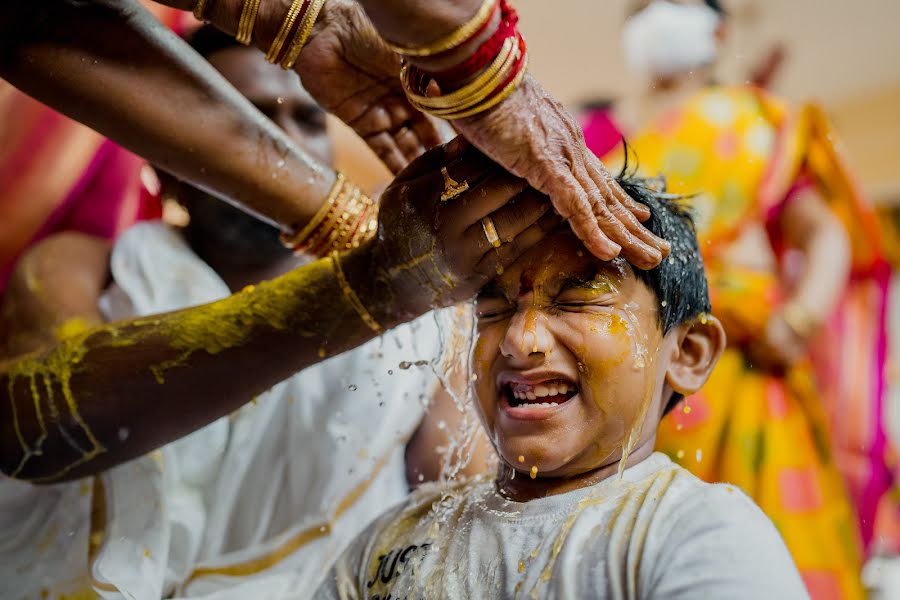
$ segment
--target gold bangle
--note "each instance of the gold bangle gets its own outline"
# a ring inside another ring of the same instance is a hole
[[[498,0],[484,0],[480,8],[471,19],[446,36],[427,46],[415,48],[402,46],[386,41],[387,46],[396,53],[412,57],[425,57],[446,52],[459,46],[468,40],[473,34],[484,26],[493,13]]]
[[[244,2],[239,24],[236,40],[243,45],[247,45],[251,44],[253,31],[261,0],[244,0]]]
[[[343,196],[347,200],[337,207],[333,221],[330,227],[323,227],[323,234],[317,240],[309,242],[307,249],[318,255],[322,256],[333,250],[341,247],[343,239],[349,236],[351,227],[359,213],[358,206],[358,201],[363,192],[353,185],[348,195]]]
[[[469,106],[463,106],[477,98],[485,89],[492,90],[503,79],[518,57],[518,46],[516,38],[510,37],[505,40],[500,51],[490,65],[472,81],[453,92],[434,97],[424,96],[413,91],[409,78],[409,65],[404,65],[401,71],[401,80],[408,99],[412,104],[421,109],[440,109],[465,108]]]
[[[266,60],[271,63],[276,63],[285,42],[303,5],[304,0],[293,0],[291,5],[279,30],[266,56]]]
[[[436,117],[443,118],[448,115],[452,115],[460,113],[469,109],[476,108],[488,98],[497,91],[502,82],[508,78],[510,72],[514,67],[520,56],[519,56],[518,48],[509,58],[500,71],[480,90],[464,102],[452,105],[442,108],[428,108],[422,107],[415,102],[411,102],[413,106],[427,112]]]
[[[346,278],[340,263],[340,253],[336,250],[331,252],[330,256],[333,264],[333,269],[344,296],[353,307],[363,321],[370,329],[376,333],[381,333],[382,328],[378,322],[374,319],[353,290]]]
[[[307,42],[313,27],[324,4],[325,0],[310,0],[309,6],[302,19],[301,23],[296,32],[292,43],[286,55],[281,63],[282,68],[288,70],[292,68],[299,57],[301,51]]]
[[[205,7],[206,9],[207,0],[197,0],[193,8],[193,14],[196,19],[201,21],[205,21],[204,15]]]
[[[347,224],[351,216],[351,212],[355,211],[356,200],[361,194],[361,190],[352,184],[347,184],[336,201],[334,206],[328,217],[310,238],[298,250],[318,256],[325,256],[333,249],[339,248],[340,241],[346,233]]]
[[[527,55],[519,72],[513,80],[499,93],[487,101],[468,110],[453,114],[446,114],[441,117],[446,120],[455,120],[470,117],[486,111],[497,105],[509,97],[520,85],[526,74],[528,60]]]
[[[282,243],[289,247],[293,248],[303,243],[325,218],[331,210],[342,190],[345,184],[345,177],[341,172],[337,172],[335,181],[325,201],[312,218],[299,232],[292,234],[282,233],[281,237]]]

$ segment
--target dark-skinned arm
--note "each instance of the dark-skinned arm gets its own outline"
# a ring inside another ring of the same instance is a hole
[[[30,95],[98,131],[165,170],[219,196],[233,200],[273,222],[288,226],[302,225],[315,213],[334,181],[334,173],[315,162],[223,78],[207,62],[133,0],[108,0],[92,2],[38,0],[4,3],[0,11],[0,76]]]
[[[280,381],[325,358],[360,345],[377,335],[364,318],[361,304],[384,331],[433,309],[468,299],[496,273],[544,237],[547,201],[532,191],[523,192],[524,183],[499,172],[484,159],[448,158],[441,147],[421,158],[400,175],[382,197],[378,238],[340,257],[323,259],[212,304],[98,326],[87,320],[56,327],[59,319],[35,319],[57,331],[18,338],[44,340],[43,348],[0,364],[0,471],[12,477],[39,482],[53,482],[94,474],[169,443],[227,414]],[[473,181],[470,191],[447,203],[439,200],[444,180],[438,169],[445,163],[451,174]],[[497,250],[485,238],[480,219],[490,213],[501,235],[510,240]],[[95,269],[85,276],[73,274],[69,279],[83,279],[91,290],[81,296],[95,296],[102,277]],[[78,303],[87,314],[90,299]]]

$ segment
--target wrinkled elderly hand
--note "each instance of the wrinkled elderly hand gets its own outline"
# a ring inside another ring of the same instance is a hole
[[[460,138],[445,146],[435,148],[416,160],[396,178],[381,197],[375,269],[378,277],[390,282],[400,310],[418,315],[432,308],[451,305],[470,298],[484,285],[562,222],[553,212],[548,199],[528,186],[523,180],[511,176]],[[449,200],[440,200],[446,186],[442,166],[454,181],[468,183],[468,190]],[[489,215],[503,244],[495,247],[488,241],[482,222]]]
[[[358,4],[349,0],[328,0],[295,67],[306,88],[319,104],[353,128],[367,143],[392,172],[397,173],[427,149],[441,143],[437,130],[430,120],[409,105],[399,81],[400,58],[387,48]]]
[[[532,78],[527,74],[521,85],[510,97],[493,109],[470,118],[454,121],[454,125],[463,136],[488,156],[515,175],[527,180],[533,187],[550,197],[557,212],[569,221],[575,233],[589,250],[599,258],[609,260],[620,254],[635,266],[646,269],[654,267],[670,252],[668,243],[653,235],[641,225],[640,220],[650,217],[647,209],[627,196],[604,166],[585,145],[580,124]]]

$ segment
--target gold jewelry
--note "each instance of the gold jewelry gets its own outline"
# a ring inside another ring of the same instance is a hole
[[[292,68],[299,57],[301,51],[307,42],[313,27],[326,0],[309,0],[309,5],[301,20],[287,53],[281,63],[282,68],[288,70]]]
[[[499,93],[485,102],[465,111],[459,113],[443,115],[442,118],[446,120],[453,120],[460,119],[472,116],[488,110],[492,108],[506,99],[516,90],[523,80],[526,73],[528,59],[526,55],[521,69],[514,79]]]
[[[470,39],[478,30],[482,28],[492,15],[498,0],[484,0],[480,8],[471,19],[446,36],[434,42],[427,46],[415,48],[402,46],[385,41],[387,45],[392,51],[406,56],[419,57],[425,57],[446,52],[459,46]]]
[[[331,252],[330,256],[332,261],[334,271],[344,296],[356,311],[362,320],[370,329],[376,333],[381,333],[382,329],[380,325],[370,314],[352,288],[346,278],[340,263],[340,253],[336,250]]]
[[[782,308],[782,316],[790,329],[801,339],[807,339],[815,332],[815,323],[808,310],[804,308],[797,302],[792,301],[785,304]]]
[[[293,0],[289,9],[275,39],[266,55],[266,60],[271,63],[276,63],[285,42],[304,3],[304,0]]]
[[[511,37],[504,41],[499,52],[491,64],[472,81],[455,91],[444,95],[432,97],[416,93],[413,89],[409,77],[410,66],[406,63],[401,70],[401,81],[408,98],[413,105],[424,110],[468,108],[472,103],[477,102],[496,88],[504,78],[518,56],[518,46],[516,38]]]
[[[193,14],[197,20],[203,21],[205,20],[204,15],[205,7],[206,9],[207,0],[197,0],[193,8]]]
[[[450,176],[446,167],[442,167],[441,172],[444,182],[444,188],[439,199],[443,202],[451,200],[457,197],[469,189],[469,185],[467,181],[457,182]]]
[[[492,63],[473,80],[456,91],[441,96],[433,97],[422,95],[414,87],[411,77],[412,67],[406,63],[401,69],[401,83],[411,104],[416,108],[433,116],[447,120],[453,120],[473,116],[492,108],[510,96],[518,87],[524,78],[528,64],[528,58],[522,38],[517,34],[506,39],[500,51]],[[514,77],[498,91],[503,82],[510,78],[510,73],[517,68]],[[422,81],[416,81],[416,85],[421,86]]]
[[[248,45],[251,43],[254,26],[261,0],[244,0],[244,2],[239,24],[236,40],[243,45]]]
[[[310,221],[298,232],[293,234],[285,232],[281,233],[281,241],[287,246],[293,248],[303,244],[305,241],[325,218],[331,210],[343,188],[346,180],[342,173],[337,172],[335,181],[325,201]]]
[[[502,242],[494,223],[489,215],[481,219],[481,223],[488,242],[495,248],[499,248],[502,244]]]

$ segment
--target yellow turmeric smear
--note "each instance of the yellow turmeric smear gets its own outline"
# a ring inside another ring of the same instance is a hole
[[[41,454],[41,445],[48,434],[41,407],[42,396],[36,383],[37,377],[41,377],[47,394],[47,401],[51,409],[51,414],[68,444],[81,454],[80,458],[55,474],[36,481],[53,479],[92,459],[105,450],[82,417],[71,389],[71,378],[87,352],[84,341],[92,332],[83,321],[74,320],[60,327],[56,334],[63,336],[58,345],[48,353],[36,351],[10,364],[7,368],[9,397],[12,407],[15,431],[24,454],[20,463],[10,476],[14,478],[18,475],[32,456]],[[27,378],[35,408],[37,421],[41,432],[32,448],[26,443],[19,423],[14,391],[16,383],[20,378]],[[58,410],[54,403],[52,389],[54,380],[59,384],[71,419],[79,426],[92,447],[85,451],[68,435],[59,418]]]
[[[321,259],[300,269],[296,269],[274,280],[260,283],[222,300],[164,317],[132,321],[132,325],[155,325],[155,333],[168,339],[170,348],[182,351],[176,358],[167,360],[151,367],[151,371],[159,384],[165,383],[164,375],[167,370],[185,365],[192,354],[198,351],[214,354],[243,345],[258,327],[269,327],[278,330],[288,329],[296,319],[298,303],[320,293],[323,281],[329,280],[322,271],[331,271],[331,259]],[[311,338],[316,332],[299,330],[298,335]],[[342,301],[336,297],[326,305],[333,310],[335,303]]]

